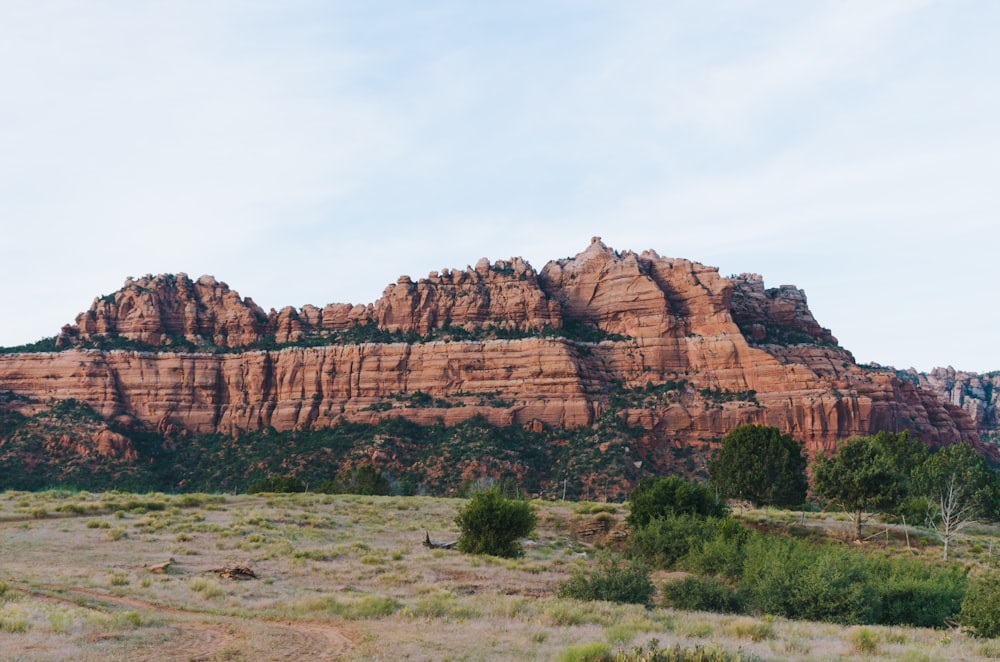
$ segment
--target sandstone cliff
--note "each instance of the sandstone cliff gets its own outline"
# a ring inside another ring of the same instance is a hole
[[[75,325],[64,327],[59,339],[66,343],[102,336],[118,336],[151,345],[170,345],[179,339],[206,340],[218,346],[237,347],[258,341],[265,332],[268,319],[264,312],[249,299],[243,299],[226,285],[209,276],[203,276],[193,283],[184,273],[176,275],[146,276],[137,280],[129,278],[121,289],[112,295],[96,298],[88,311],[77,316]]]
[[[193,282],[183,274],[129,279],[118,293],[99,298],[58,339],[65,351],[0,355],[0,389],[42,408],[51,399],[72,399],[90,405],[102,418],[130,429],[152,429],[171,438],[219,432],[234,436],[258,430],[316,430],[345,421],[371,423],[397,416],[422,424],[455,424],[480,415],[493,424],[575,430],[599,424],[609,411],[634,439],[625,449],[648,471],[672,471],[677,449],[690,449],[702,459],[711,444],[736,425],[752,422],[775,425],[816,451],[850,435],[909,429],[930,446],[977,439],[976,421],[983,417],[960,398],[943,398],[892,371],[861,367],[811,315],[803,292],[791,286],[765,290],[761,276],[721,277],[717,269],[686,260],[612,250],[597,239],[572,259],[549,262],[539,273],[523,260],[483,261],[465,270],[434,272],[416,281],[402,276],[374,304],[311,306],[266,312],[207,275]],[[119,349],[101,349],[110,338]]]
[[[957,370],[951,367],[934,369],[929,373],[921,373],[911,369],[897,373],[901,378],[912,382],[921,388],[936,393],[941,400],[949,405],[962,408],[974,422],[978,432],[983,441],[994,446],[1000,446],[1000,421],[997,410],[1000,399],[1000,373],[988,373],[982,374]]]

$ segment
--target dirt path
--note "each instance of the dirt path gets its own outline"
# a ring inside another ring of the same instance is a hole
[[[165,621],[163,628],[168,632],[156,638],[156,643],[144,642],[139,646],[123,652],[122,659],[150,662],[228,659],[267,660],[336,660],[353,646],[352,640],[339,628],[333,624],[317,621],[276,620],[263,618],[244,619],[230,616],[220,616],[165,606],[133,597],[115,595],[104,590],[51,584],[30,585],[24,582],[5,580],[9,587],[39,600],[59,602],[104,612],[112,612],[119,608],[131,609]],[[98,634],[90,639],[95,642],[105,638]]]

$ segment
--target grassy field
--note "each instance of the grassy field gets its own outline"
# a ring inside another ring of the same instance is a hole
[[[434,541],[453,541],[459,536],[453,520],[464,501],[451,499],[304,494],[245,496],[51,492],[0,494],[0,660],[571,660],[581,644],[602,643],[614,650],[658,640],[661,646],[713,646],[769,659],[804,660],[858,659],[929,660],[1000,659],[1000,642],[975,640],[958,631],[892,627],[851,627],[575,601],[556,597],[556,588],[577,568],[596,563],[595,544],[618,544],[623,533],[624,506],[578,503],[538,503],[539,528],[522,559],[503,560],[422,546],[426,531]],[[739,514],[746,520],[772,528],[798,529],[800,535],[838,535],[844,523],[833,518],[753,511]],[[939,552],[927,535],[895,529],[867,544],[930,557]],[[957,550],[967,563],[983,563],[990,531],[981,531]],[[248,566],[258,578],[242,581],[220,577],[219,569]]]

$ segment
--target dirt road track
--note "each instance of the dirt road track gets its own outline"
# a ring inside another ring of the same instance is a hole
[[[121,659],[146,662],[239,659],[270,661],[337,660],[353,646],[351,639],[336,625],[320,621],[275,620],[262,618],[245,619],[168,607],[133,597],[119,596],[99,589],[63,586],[50,584],[32,586],[24,582],[5,580],[9,587],[39,600],[60,602],[108,613],[124,608],[137,611],[153,619],[164,621],[164,633],[154,641],[123,651]],[[98,635],[91,638],[96,642],[103,638]]]

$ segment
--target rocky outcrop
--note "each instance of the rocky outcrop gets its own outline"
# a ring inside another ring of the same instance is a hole
[[[130,280],[115,294],[100,298],[60,336],[68,352],[0,355],[0,390],[37,403],[70,398],[91,405],[104,419],[122,426],[150,428],[170,436],[219,432],[234,435],[256,430],[322,429],[341,421],[371,422],[399,415],[419,423],[455,423],[481,415],[494,424],[575,429],[594,424],[609,412],[633,430],[648,467],[670,471],[666,448],[706,448],[739,423],[773,424],[815,450],[830,448],[847,435],[909,429],[931,446],[977,439],[976,416],[962,401],[944,400],[892,371],[861,367],[813,317],[801,291],[789,286],[766,290],[760,276],[721,277],[716,268],[647,252],[615,251],[596,238],[575,258],[550,262],[539,273],[521,259],[479,263],[465,270],[434,272],[416,281],[403,275],[374,304],[290,307],[268,313],[209,276],[192,281],[182,274]],[[87,348],[90,341],[108,337],[145,343],[140,347],[107,350]],[[343,335],[367,330],[407,335],[365,342]]]
[[[684,260],[662,258],[652,250],[637,254],[630,251],[622,253],[612,250],[596,236],[587,249],[573,258],[547,263],[538,278],[542,289],[560,304],[567,322],[575,324],[591,324],[610,334],[644,340],[684,337],[690,335],[716,336],[721,332],[733,332],[729,309],[732,284],[719,276],[717,269]]]
[[[130,278],[116,293],[95,299],[89,310],[77,316],[75,324],[64,327],[58,339],[61,346],[88,346],[88,341],[111,338],[123,339],[155,347],[179,346],[180,341],[203,349],[252,347],[269,341],[277,346],[371,325],[385,331],[427,335],[437,330],[452,328],[471,331],[487,328],[521,332],[562,327],[559,305],[539,288],[538,274],[520,258],[491,263],[485,258],[466,270],[433,272],[415,282],[405,275],[386,288],[380,300],[371,305],[330,304],[322,308],[310,305],[266,313],[249,298],[245,299],[209,275],[192,281],[186,274],[147,276],[137,280]]]
[[[765,289],[762,276],[755,274],[741,274],[732,279],[734,291],[732,302],[732,312],[733,318],[749,342],[756,344],[781,344],[814,343],[837,346],[838,342],[828,329],[821,327],[809,310],[804,292],[790,285],[783,285],[778,288]]]
[[[960,407],[972,419],[981,438],[992,445],[1000,447],[1000,423],[997,412],[1000,395],[1000,373],[988,373],[982,374],[957,370],[949,366],[945,368],[936,368],[928,373],[922,373],[912,369],[897,373],[901,378],[912,382],[924,390],[935,393],[943,402],[952,407]]]
[[[390,332],[400,332],[426,337],[441,329],[458,329],[469,332],[486,329],[526,332],[587,327],[615,337],[649,340],[738,333],[753,344],[821,343],[836,346],[836,339],[815,321],[808,309],[804,293],[790,286],[765,290],[761,276],[746,273],[732,280],[720,277],[716,268],[681,259],[663,258],[653,251],[618,253],[595,236],[587,249],[573,258],[549,262],[540,274],[520,258],[490,262],[484,258],[465,270],[436,271],[416,281],[401,275],[374,304],[289,307],[268,313],[208,275],[192,281],[186,274],[147,276],[137,280],[129,278],[119,291],[99,298],[60,334],[59,344],[83,346],[96,339],[119,338],[154,347],[176,345],[182,340],[203,349],[251,347],[270,339],[277,346],[368,326]]]
[[[539,286],[538,276],[531,266],[519,258],[491,263],[484,258],[464,271],[431,272],[428,277],[414,282],[407,276],[400,277],[395,284],[388,286],[373,307],[369,321],[388,331],[414,332],[423,336],[443,327],[456,327],[469,331],[486,327],[524,331],[561,326],[560,308]]]
[[[70,399],[46,403],[33,403],[24,398],[0,393],[0,465],[6,486],[17,485],[24,489],[39,489],[56,485],[80,484],[99,476],[114,477],[114,483],[123,487],[137,486],[135,478],[146,471],[134,442],[113,424],[98,417],[87,407]]]
[[[102,336],[119,337],[153,346],[168,346],[180,340],[210,344],[223,347],[239,347],[258,342],[268,333],[268,316],[250,298],[244,299],[209,275],[192,282],[185,273],[174,275],[146,276],[137,280],[132,278],[127,279],[124,286],[114,294],[96,298],[88,311],[77,316],[75,325],[64,327],[59,339],[62,344],[72,344]]]

